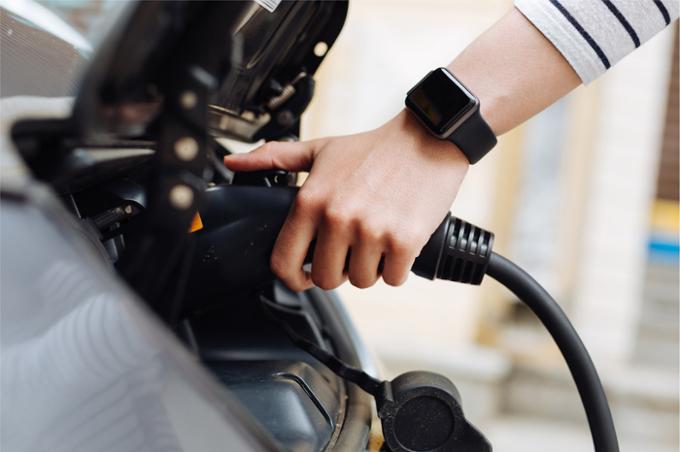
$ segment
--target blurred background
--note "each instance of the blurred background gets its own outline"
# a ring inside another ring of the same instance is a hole
[[[523,126],[506,135],[488,158],[472,168],[452,209],[453,213],[496,232],[496,249],[514,259],[549,289],[574,321],[601,372],[625,451],[678,451],[678,233],[679,229],[678,180],[678,24],[658,35],[595,82],[576,91]],[[553,451],[591,450],[580,401],[558,351],[539,323],[506,291],[489,279],[479,288],[429,282],[412,276],[402,288],[391,288],[383,284],[364,291],[345,285],[340,290],[362,335],[388,378],[417,367],[446,373],[461,389],[465,407],[499,451],[544,451],[551,442]],[[360,132],[381,125],[403,106],[404,93],[431,68],[446,65],[471,41],[513,6],[510,0],[359,0],[351,2],[348,19],[341,35],[317,75],[317,94],[303,122],[303,138]]]
[[[624,451],[678,451],[679,276],[678,131],[678,35],[677,22],[587,87],[582,87],[521,127],[503,136],[494,152],[471,170],[452,209],[457,215],[496,232],[496,249],[524,266],[562,303],[594,357],[609,395]],[[417,368],[445,373],[459,386],[470,418],[484,430],[497,451],[553,451],[591,450],[590,440],[580,402],[561,357],[545,331],[510,294],[490,280],[479,288],[429,282],[412,277],[402,288],[379,285],[364,291],[345,285],[339,290],[362,336],[387,378]],[[353,0],[344,30],[317,75],[317,94],[303,121],[303,139],[358,132],[378,126],[402,108],[404,93],[431,68],[445,65],[472,40],[513,6],[511,0]],[[47,0],[42,2],[80,27],[84,35],[92,34],[92,19],[116,1]]]

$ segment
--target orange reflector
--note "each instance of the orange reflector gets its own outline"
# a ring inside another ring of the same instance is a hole
[[[203,228],[203,224],[200,216],[198,212],[197,212],[194,217],[190,226],[189,233],[192,233],[202,229]]]

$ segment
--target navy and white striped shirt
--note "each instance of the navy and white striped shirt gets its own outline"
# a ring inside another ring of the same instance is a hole
[[[583,82],[587,84],[602,74],[613,65],[678,18],[680,0],[515,0],[516,8],[541,31],[563,55],[577,73]]]

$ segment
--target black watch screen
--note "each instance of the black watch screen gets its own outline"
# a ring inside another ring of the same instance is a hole
[[[432,71],[407,93],[406,105],[433,134],[445,139],[455,127],[478,103],[476,98],[444,68],[439,68]]]

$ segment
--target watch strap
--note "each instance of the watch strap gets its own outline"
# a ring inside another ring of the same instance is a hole
[[[471,165],[477,162],[483,157],[496,145],[497,141],[496,137],[493,131],[482,117],[478,108],[475,112],[451,133],[448,140],[454,143],[466,155]]]

